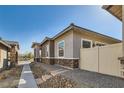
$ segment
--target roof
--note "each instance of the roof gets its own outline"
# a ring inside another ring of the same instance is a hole
[[[19,48],[19,43],[17,41],[13,41],[3,40],[10,45],[14,45],[17,46],[18,50]]]
[[[122,21],[122,5],[103,5],[102,8],[106,10],[111,14],[117,18],[121,21]]]
[[[89,29],[84,28],[79,26],[74,25],[74,28],[77,28],[82,30],[86,32],[89,32],[100,36],[106,38],[113,40],[117,42],[121,42],[121,40],[114,38],[113,37],[102,34]]]
[[[0,43],[9,48],[11,48],[11,46],[7,43],[1,39],[0,38]]]
[[[17,47],[19,50],[19,43],[17,41],[13,41],[3,40],[0,36],[0,43],[9,48],[11,48],[12,45],[18,46]]]
[[[110,39],[117,42],[121,42],[121,40],[115,38],[105,35],[99,33],[91,30],[89,29],[84,28],[73,24],[72,22],[69,26],[59,33],[52,38],[50,38],[46,37],[41,43],[41,45],[48,40],[54,40],[65,33],[71,30],[72,29],[81,29],[78,31],[82,31],[91,33],[102,37]]]
[[[55,39],[59,36],[70,30],[74,27],[74,24],[72,23],[71,22],[70,26],[67,27],[62,31],[53,37],[52,39]]]
[[[57,34],[57,35],[52,38],[55,39],[66,32],[72,29],[73,29],[77,28],[82,30],[83,31],[93,33],[101,36],[106,37],[110,39],[112,39],[118,41],[122,41],[115,38],[105,35],[99,33],[92,30],[81,27],[73,24],[69,24],[71,25],[69,26],[61,32]]]
[[[34,42],[32,42],[32,44],[31,48],[32,48],[36,45],[38,45],[39,47],[40,43]]]
[[[40,44],[41,45],[44,43],[49,40],[52,40],[52,38],[46,37],[44,39]]]

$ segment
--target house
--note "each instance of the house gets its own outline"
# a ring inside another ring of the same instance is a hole
[[[11,47],[10,45],[6,43],[2,40],[0,40],[0,68],[4,67],[3,66],[4,59],[7,59],[8,57],[8,52]]]
[[[32,48],[34,48],[34,60],[35,62],[39,62],[40,60],[40,43],[34,42],[33,43],[31,47]]]
[[[2,68],[8,64],[9,61],[10,63],[10,67],[12,67],[16,65],[18,61],[18,57],[19,43],[14,41],[11,41],[3,40],[1,37],[0,42],[0,68]]]
[[[121,41],[117,39],[113,38],[112,37],[101,34],[88,29],[74,25],[72,22],[69,26],[59,33],[52,38],[47,37],[40,43],[41,55],[41,61],[42,63],[53,64],[58,64],[69,67],[73,68],[77,68],[79,66],[80,54],[80,48],[91,48],[99,46],[104,46],[110,44],[120,43]]]
[[[11,41],[3,40],[11,46],[11,48],[8,53],[8,58],[10,61],[10,65],[11,67],[15,66],[18,62],[18,57],[19,43],[16,41]]]

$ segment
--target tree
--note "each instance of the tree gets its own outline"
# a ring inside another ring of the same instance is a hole
[[[32,59],[33,57],[33,55],[30,51],[27,55],[27,58]]]

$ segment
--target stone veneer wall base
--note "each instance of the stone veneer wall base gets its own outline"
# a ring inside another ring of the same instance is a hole
[[[42,63],[54,65],[54,64],[58,64],[64,66],[66,66],[72,68],[78,68],[79,66],[79,59],[56,59],[46,58],[42,58],[41,61]]]
[[[41,61],[42,63],[54,65],[54,59],[46,58],[42,58]]]

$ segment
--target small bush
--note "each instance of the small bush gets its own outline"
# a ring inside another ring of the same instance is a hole
[[[5,74],[1,74],[0,76],[0,80],[3,80],[7,78],[7,75]]]

